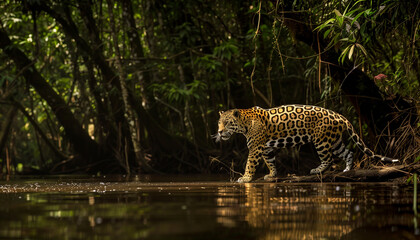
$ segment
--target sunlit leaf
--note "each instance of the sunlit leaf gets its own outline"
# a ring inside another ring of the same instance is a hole
[[[365,48],[361,45],[357,43],[355,45],[363,52],[365,56],[367,56],[367,52]]]
[[[356,45],[352,45],[349,51],[349,53],[348,58],[351,59],[352,57],[355,46]]]
[[[336,15],[337,16],[342,17],[342,14],[336,9],[333,10]]]
[[[337,20],[333,18],[332,18],[330,19],[329,19],[322,24],[315,28],[314,30],[321,30],[326,27],[329,26],[331,26],[330,23],[333,23]]]

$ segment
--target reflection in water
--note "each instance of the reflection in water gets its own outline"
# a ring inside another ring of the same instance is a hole
[[[245,184],[239,193],[241,197],[233,195],[226,197],[231,189],[227,188],[219,188],[219,195],[224,197],[218,199],[218,206],[228,210],[218,211],[219,215],[224,216],[218,218],[219,223],[227,227],[231,227],[239,215],[248,223],[251,228],[265,230],[260,239],[336,239],[340,238],[351,239],[360,239],[371,234],[377,239],[379,233],[384,235],[382,239],[417,239],[414,235],[414,230],[410,233],[405,230],[412,228],[413,215],[411,211],[412,195],[406,193],[406,189],[402,189],[397,185],[363,184],[342,184],[338,185],[328,184],[294,185],[270,184]],[[360,228],[366,228],[360,232]]]
[[[417,239],[419,230],[414,228],[413,222],[412,201],[412,187],[392,184],[295,184],[255,183],[239,184],[213,181],[205,182],[147,182],[137,180],[125,181],[110,181],[62,179],[43,181],[0,181],[0,238],[107,239],[259,239]]]

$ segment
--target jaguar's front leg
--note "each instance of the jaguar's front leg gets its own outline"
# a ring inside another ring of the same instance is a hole
[[[257,167],[262,157],[262,151],[263,147],[261,146],[257,146],[259,147],[253,147],[249,149],[249,153],[246,166],[245,172],[243,176],[238,179],[238,182],[241,183],[250,182],[252,179],[255,173]]]
[[[264,178],[265,181],[271,181],[275,180],[275,179],[277,172],[275,164],[275,152],[273,148],[271,147],[265,147],[263,151],[263,157],[266,164],[269,170],[269,174],[265,175]]]

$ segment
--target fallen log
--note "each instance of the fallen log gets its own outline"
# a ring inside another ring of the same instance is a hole
[[[414,164],[393,166],[376,167],[373,169],[362,169],[352,170],[345,172],[328,172],[323,174],[302,176],[294,176],[280,177],[273,180],[276,182],[286,182],[290,183],[295,182],[379,182],[391,180],[397,178],[403,177],[409,175],[413,173],[420,172],[420,163],[412,163]]]

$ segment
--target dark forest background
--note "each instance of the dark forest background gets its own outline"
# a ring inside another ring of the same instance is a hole
[[[420,7],[418,1],[317,1],[282,1],[144,0],[53,1],[27,0],[17,1],[7,0],[0,3],[0,173],[161,173],[224,173],[234,170],[242,172],[247,153],[244,137],[237,136],[225,143],[215,144],[211,136],[217,129],[218,111],[234,108],[248,108],[256,105],[266,108],[292,103],[319,105],[341,113],[353,123],[369,147],[378,153],[401,159],[404,164],[418,161],[420,142],[418,117],[420,102],[419,92]],[[278,153],[277,163],[284,172],[295,173],[317,165],[319,161],[309,145],[302,150],[284,149]],[[369,167],[369,162],[359,154],[356,167]]]

